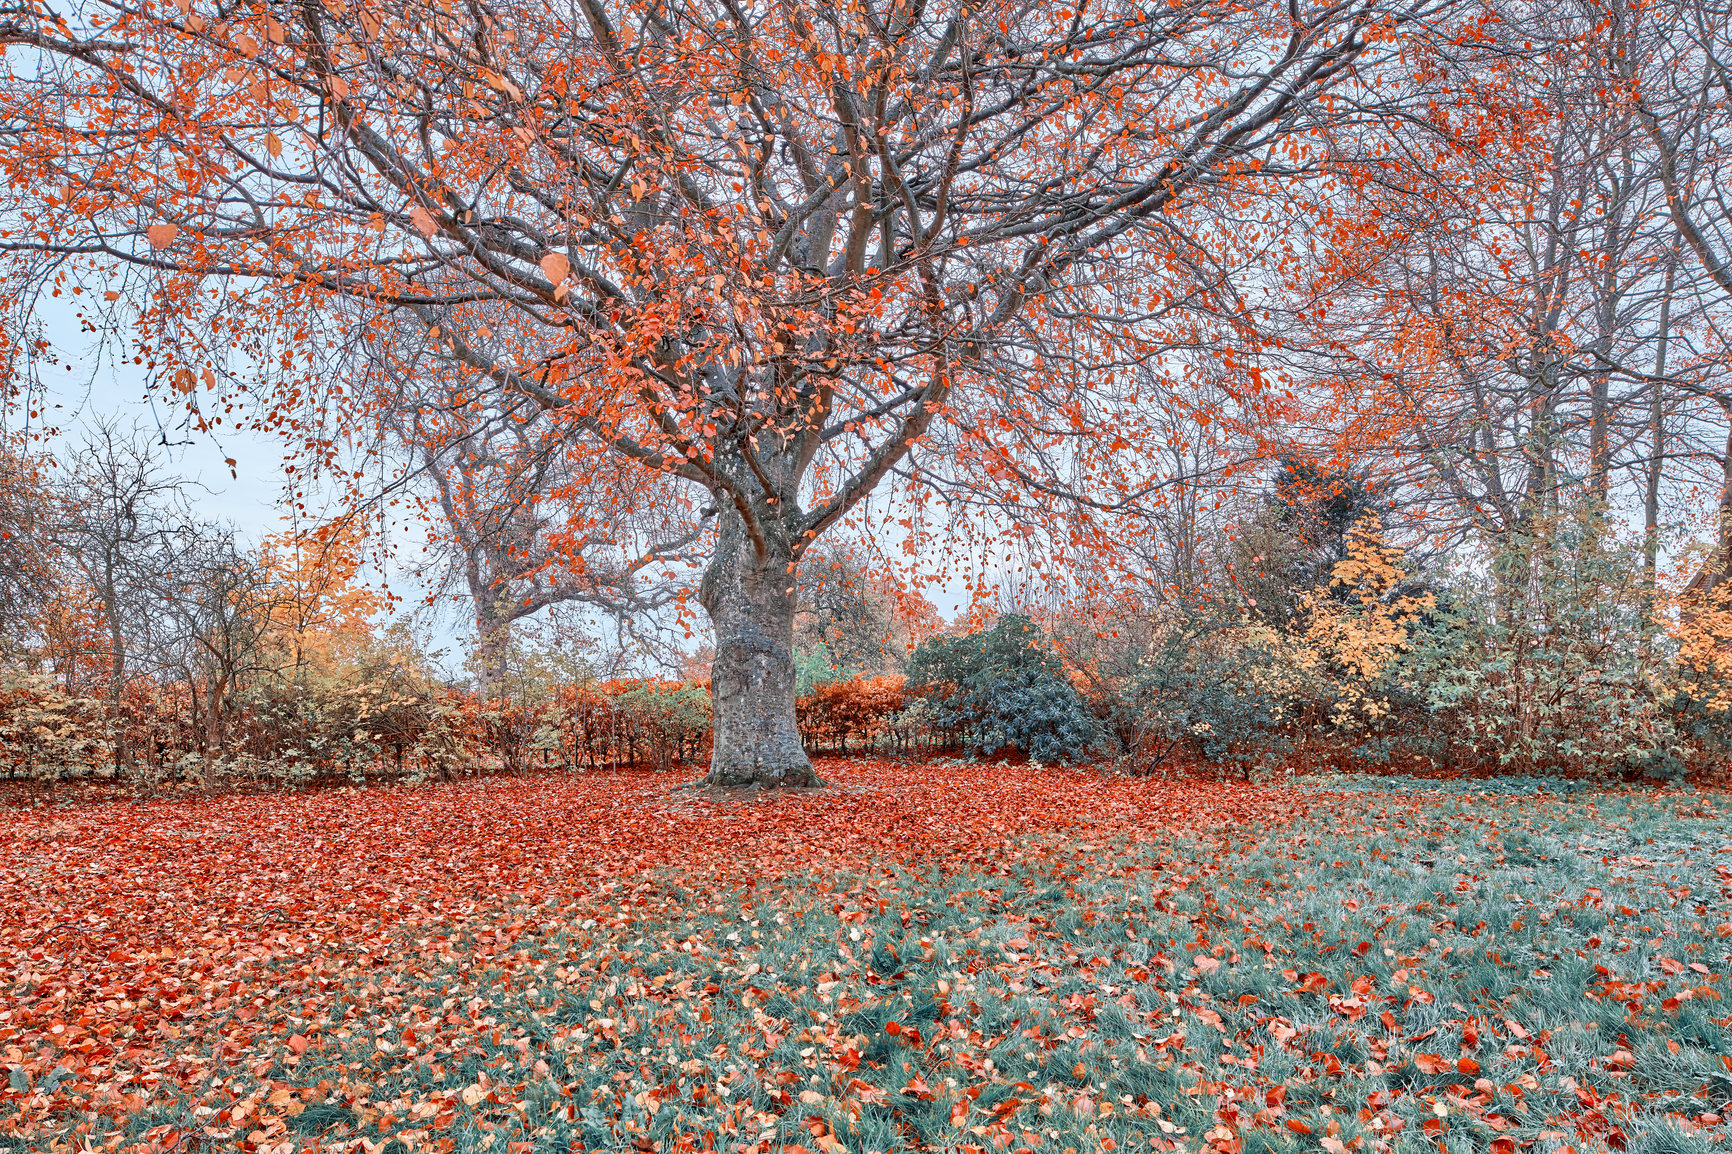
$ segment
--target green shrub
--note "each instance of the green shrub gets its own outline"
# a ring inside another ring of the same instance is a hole
[[[1176,751],[1188,750],[1210,763],[1249,775],[1279,758],[1290,746],[1285,729],[1292,719],[1297,673],[1287,645],[1276,631],[1255,622],[1193,612],[1168,615],[1155,628],[1149,649],[1122,683],[1110,708],[1110,721],[1136,768],[1147,773]]]
[[[1045,635],[1024,615],[1004,615],[987,631],[960,636],[929,638],[911,657],[907,682],[911,691],[929,698],[934,708],[933,724],[955,742],[990,757],[1003,750],[1019,750],[1035,761],[1067,762],[1082,759],[1101,740],[1100,728],[1067,678]]]
[[[647,743],[652,763],[659,770],[667,770],[686,749],[693,748],[710,733],[712,718],[712,705],[709,693],[703,687],[687,683],[672,687],[648,683],[642,683],[614,698],[614,705],[639,737]]]
[[[1515,772],[1634,773],[1673,776],[1683,770],[1681,735],[1663,683],[1667,661],[1644,649],[1645,616],[1639,546],[1616,538],[1602,515],[1587,503],[1538,524],[1532,531],[1490,542],[1486,569],[1458,569],[1442,585],[1441,608],[1422,625],[1388,673],[1393,683],[1425,704],[1434,721],[1447,725],[1453,760]]]

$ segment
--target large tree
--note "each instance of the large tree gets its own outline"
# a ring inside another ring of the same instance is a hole
[[[1045,0],[555,0],[173,0],[33,0],[0,18],[10,72],[1,86],[14,302],[45,286],[88,285],[91,316],[135,309],[145,360],[172,388],[245,400],[333,462],[349,429],[400,403],[397,333],[411,322],[439,354],[415,369],[435,389],[466,381],[463,404],[502,413],[526,397],[562,428],[576,450],[680,479],[706,493],[714,545],[698,594],[715,632],[713,783],[776,785],[815,781],[793,721],[792,625],[801,555],[888,481],[901,481],[913,524],[924,483],[1000,518],[1079,517],[1052,537],[1069,548],[1115,548],[1108,522],[1162,483],[1148,450],[1165,401],[1127,369],[1152,365],[1181,389],[1188,356],[1256,320],[1231,277],[1292,241],[1294,199],[1332,195],[1392,161],[1355,140],[1391,111],[1380,74],[1453,0],[1319,0],[1276,7],[1223,0],[1052,2]],[[1231,357],[1218,362],[1241,397],[1257,397],[1262,379]]]

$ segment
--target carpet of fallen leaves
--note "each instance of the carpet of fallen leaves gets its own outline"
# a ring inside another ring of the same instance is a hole
[[[681,789],[671,776],[619,774],[151,802],[40,806],[0,812],[0,883],[0,1145],[48,1150],[337,1152],[820,1151],[1391,1150],[1716,1150],[1732,1085],[1732,1020],[1720,1003],[1732,929],[1732,836],[1723,793],[1498,790],[1476,783],[1334,781],[1282,787],[1145,782],[1066,771],[854,760],[825,763],[828,790],[751,797]]]

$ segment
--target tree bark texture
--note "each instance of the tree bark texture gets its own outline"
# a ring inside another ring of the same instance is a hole
[[[704,575],[699,597],[712,622],[716,647],[711,676],[713,739],[711,768],[704,785],[769,788],[822,786],[804,749],[795,718],[796,681],[793,654],[794,615],[797,598],[797,576],[791,543],[775,532],[772,517],[759,522],[772,530],[761,545],[750,539],[739,516],[730,510],[722,512],[716,552]]]

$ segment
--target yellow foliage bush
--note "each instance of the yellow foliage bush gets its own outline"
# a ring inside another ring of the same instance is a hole
[[[1334,698],[1330,708],[1331,723],[1349,731],[1388,714],[1391,706],[1379,685],[1409,642],[1411,630],[1436,603],[1432,593],[1404,594],[1398,592],[1408,576],[1399,563],[1401,551],[1383,541],[1381,521],[1370,513],[1356,523],[1347,536],[1348,556],[1333,567],[1329,590],[1343,590],[1346,601],[1315,593],[1304,596],[1308,620],[1295,651],[1295,661],[1310,675],[1333,682]]]

